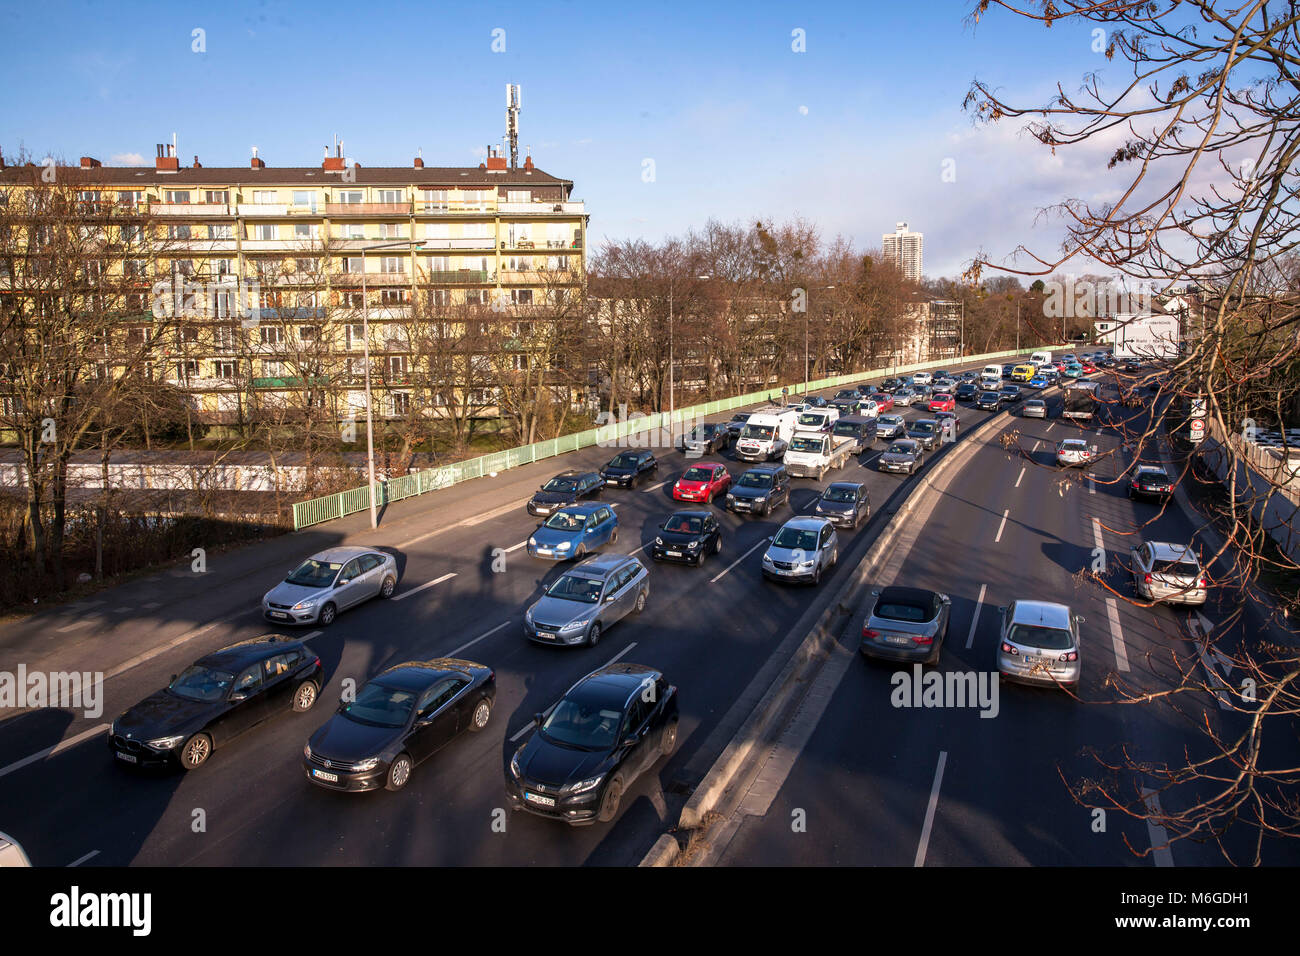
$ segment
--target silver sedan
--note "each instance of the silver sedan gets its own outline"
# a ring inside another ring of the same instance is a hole
[[[287,624],[315,624],[324,628],[332,623],[339,612],[376,596],[392,597],[398,578],[397,564],[393,556],[380,551],[358,547],[336,547],[315,554],[291,571],[285,579],[265,594],[262,600],[263,615],[269,620]]]

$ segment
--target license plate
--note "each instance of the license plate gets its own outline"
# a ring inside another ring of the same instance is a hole
[[[116,752],[117,758],[129,763],[134,764],[138,764],[138,758],[134,755],[120,752]]]
[[[1026,656],[1023,658],[1025,664],[1029,666],[1034,666],[1034,667],[1046,665],[1048,661],[1046,658]]]
[[[549,555],[553,553],[551,548],[538,548],[536,550],[537,553],[541,555]]]
[[[540,805],[549,807],[553,807],[557,804],[554,798],[553,798],[525,791],[524,796],[526,801]]]
[[[885,637],[886,643],[897,645],[907,645],[911,643],[911,639],[905,636],[889,635]]]
[[[339,782],[339,777],[337,774],[331,773],[317,769],[313,769],[312,774],[315,778],[334,783]]]
[[[290,615],[285,612],[275,611],[270,612],[270,616],[277,619],[289,619]]]
[[[611,479],[606,479],[605,484],[610,485],[615,485],[619,484],[618,479],[609,478]]]
[[[672,550],[664,552],[669,556],[674,557],[681,557],[683,552],[677,551],[670,551]]]

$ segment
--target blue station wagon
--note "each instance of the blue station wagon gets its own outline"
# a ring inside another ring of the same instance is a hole
[[[580,558],[606,544],[617,541],[618,520],[613,508],[604,504],[585,504],[564,507],[547,518],[528,539],[527,551],[530,556],[553,561],[561,561]]]

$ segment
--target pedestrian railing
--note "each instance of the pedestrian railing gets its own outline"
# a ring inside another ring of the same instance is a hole
[[[675,410],[671,422],[667,413],[638,414],[588,430],[505,450],[375,483],[376,506],[446,488],[464,481],[498,473],[595,445],[617,446],[633,436],[655,431],[672,432],[673,425],[768,401],[769,397],[780,397],[783,390],[772,388]],[[365,486],[296,503],[292,506],[295,530],[369,509],[371,488]],[[807,383],[807,392],[819,391],[883,375],[901,375],[936,365],[935,360],[921,363],[850,373]],[[956,361],[967,364],[1024,354],[1018,351],[1001,351],[982,355],[966,356]],[[805,384],[801,382],[782,387],[789,390],[787,397],[793,398]]]

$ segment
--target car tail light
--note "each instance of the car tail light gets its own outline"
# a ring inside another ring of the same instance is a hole
[[[1208,578],[1203,575],[1198,578],[1197,585],[1200,588],[1204,588],[1208,587]]]
[[[1131,486],[1136,489],[1140,487],[1140,482],[1136,479],[1131,481]]]
[[[880,636],[879,632],[873,629],[870,629],[864,626],[862,633],[863,638],[875,639]]]
[[[316,657],[315,661],[313,666],[317,667],[321,665],[321,661],[319,657]]]
[[[929,636],[918,635],[913,638],[915,644],[920,645],[929,645],[933,643],[933,637]]]
[[[1078,656],[1077,651],[1070,651],[1066,652],[1063,652],[1058,659],[1063,662],[1073,662],[1078,660]]]
[[[1144,583],[1148,585],[1152,583],[1153,577],[1152,579],[1152,574],[1148,572],[1144,574]]]
[[[1001,644],[1001,651],[1014,656],[1018,656],[1018,649],[1014,646],[1004,640]]]

